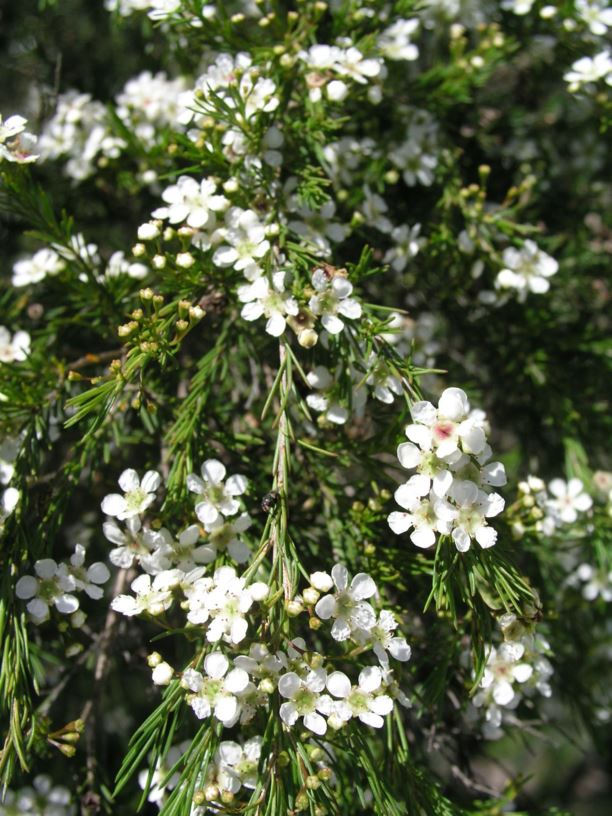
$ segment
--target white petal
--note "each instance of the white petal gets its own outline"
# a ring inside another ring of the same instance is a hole
[[[104,563],[100,562],[96,562],[89,567],[87,571],[87,576],[88,580],[95,584],[104,584],[110,577],[110,572]]]
[[[278,684],[278,691],[283,697],[292,698],[301,687],[301,681],[298,675],[294,672],[290,672],[280,677]]]
[[[34,567],[37,576],[45,580],[53,579],[57,572],[57,563],[52,559],[41,559],[35,562]]]
[[[207,501],[199,502],[195,507],[195,512],[198,519],[205,525],[212,524],[219,518],[219,513],[217,509]]]
[[[312,713],[306,715],[303,720],[304,726],[314,733],[320,736],[324,735],[327,730],[327,724],[325,719],[318,713]]]
[[[234,697],[229,695],[227,696],[222,696],[217,699],[214,712],[216,718],[228,726],[234,721],[238,712],[238,700]]]
[[[226,690],[234,694],[237,694],[243,691],[247,686],[249,682],[249,677],[246,671],[240,668],[235,668],[230,671],[225,678],[224,687]]]
[[[315,614],[323,620],[327,620],[335,615],[337,606],[336,601],[333,595],[325,595],[317,603],[315,607]]]
[[[226,480],[226,489],[229,494],[233,496],[241,495],[247,490],[248,484],[248,479],[242,475],[233,475]]]
[[[383,718],[376,714],[371,712],[365,712],[358,715],[359,720],[365,724],[377,728],[381,728],[384,726],[384,722]]]
[[[124,492],[127,492],[138,489],[140,485],[140,480],[137,473],[134,469],[125,469],[120,476],[118,481],[121,488]]]
[[[323,326],[330,334],[335,335],[341,333],[344,328],[344,322],[334,315],[326,314],[322,316],[321,321]]]
[[[456,422],[461,421],[469,412],[469,402],[467,396],[463,390],[458,388],[453,387],[445,389],[441,395],[438,404],[439,415]]]
[[[410,529],[413,525],[413,519],[410,514],[397,511],[393,511],[388,517],[387,520],[390,527],[393,532],[398,535],[403,533]]]
[[[288,702],[282,704],[279,711],[281,719],[286,725],[291,726],[295,724],[299,716],[297,709],[292,702]]]
[[[376,714],[383,716],[389,714],[393,709],[394,704],[392,698],[387,695],[380,695],[375,697],[370,704],[370,710]]]
[[[397,456],[402,466],[407,469],[417,468],[422,458],[422,451],[417,446],[410,442],[399,444],[397,451]]]
[[[226,656],[219,652],[215,652],[208,654],[204,661],[204,669],[208,676],[214,679],[221,679],[225,674],[229,666],[229,662]]]
[[[18,598],[25,600],[32,598],[36,595],[38,588],[38,581],[32,576],[26,575],[19,579],[15,587],[15,593]]]
[[[336,697],[345,698],[350,694],[351,688],[351,683],[347,675],[339,671],[335,671],[328,676],[326,685],[330,693]]]
[[[434,532],[432,529],[425,527],[419,527],[421,528],[416,528],[410,536],[411,541],[419,548],[430,548],[436,543],[436,537]]]
[[[347,621],[343,618],[337,618],[332,626],[331,633],[334,639],[340,642],[348,639],[351,633],[351,629]]]
[[[433,425],[437,418],[437,410],[430,402],[424,401],[417,401],[411,408],[411,415],[414,421],[428,426]]]
[[[353,579],[351,583],[350,593],[353,598],[357,600],[363,600],[372,597],[377,591],[376,585],[373,579],[365,573],[358,573]]]
[[[201,469],[203,479],[212,484],[219,484],[225,478],[226,472],[225,466],[219,461],[214,459],[211,459],[204,462]]]
[[[108,494],[103,500],[101,504],[102,512],[110,516],[119,516],[124,513],[127,505],[124,497],[119,494]]]
[[[141,487],[148,493],[155,492],[161,484],[161,478],[160,474],[156,471],[147,471],[144,475],[141,483]]]
[[[342,591],[346,589],[348,585],[349,574],[347,568],[341,564],[337,564],[332,568],[331,575],[334,583],[339,591]]]
[[[380,686],[382,681],[382,673],[379,667],[375,666],[370,666],[361,670],[359,677],[359,687],[362,691],[370,693],[377,690]]]
[[[74,595],[64,594],[55,599],[55,605],[58,610],[59,611],[64,614],[70,614],[76,611],[79,607],[79,601]]]

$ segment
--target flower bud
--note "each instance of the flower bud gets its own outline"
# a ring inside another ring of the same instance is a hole
[[[219,789],[215,784],[210,784],[205,787],[203,792],[206,801],[215,801],[219,796]]]
[[[314,616],[309,619],[309,625],[310,629],[314,630],[318,630],[321,626],[322,625],[322,621],[318,618]]]
[[[286,607],[287,614],[291,617],[296,617],[300,615],[304,610],[303,604],[297,600],[294,600],[287,602]]]
[[[188,252],[180,253],[176,256],[176,263],[179,267],[187,269],[194,265],[195,261],[194,257]]]
[[[166,257],[162,255],[158,254],[153,257],[152,262],[153,266],[157,269],[162,269],[166,267],[167,261]]]
[[[304,590],[303,595],[304,602],[308,605],[312,606],[316,604],[320,597],[320,593],[316,589],[309,587]]]
[[[174,674],[173,668],[166,662],[160,662],[154,669],[152,673],[152,680],[155,685],[164,686],[169,684],[173,678]]]
[[[136,243],[132,248],[132,255],[135,257],[143,257],[146,253],[146,247],[141,243]]]
[[[160,233],[159,229],[155,223],[150,222],[141,225],[138,229],[137,234],[138,240],[143,241],[152,240],[159,237]]]
[[[305,783],[306,787],[310,790],[314,790],[318,789],[321,785],[321,781],[318,776],[313,775],[309,775],[306,779]]]
[[[298,342],[302,347],[307,348],[311,348],[316,345],[318,340],[318,336],[317,332],[312,329],[308,328],[299,332],[298,337]]]

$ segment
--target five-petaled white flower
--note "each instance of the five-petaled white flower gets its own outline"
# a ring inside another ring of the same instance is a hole
[[[337,563],[330,572],[337,591],[322,597],[315,606],[315,614],[324,621],[334,617],[331,633],[334,639],[340,641],[347,640],[355,630],[361,629],[369,630],[376,622],[376,616],[371,605],[366,599],[371,598],[377,591],[376,585],[372,578],[365,573],[358,573],[353,579],[349,587],[349,573],[345,566]]]
[[[287,698],[288,702],[283,703],[280,707],[280,717],[287,726],[293,726],[301,716],[303,718],[304,726],[320,736],[327,732],[327,723],[322,714],[330,715],[332,708],[332,702],[329,695],[322,694],[326,686],[327,674],[324,668],[308,669],[304,677],[300,677],[296,672],[289,672],[281,676],[278,683],[278,690],[281,696]]]
[[[237,720],[240,714],[240,704],[237,696],[246,689],[249,683],[248,673],[243,669],[237,668],[230,669],[230,661],[222,652],[214,652],[207,655],[204,661],[204,674],[194,669],[188,669],[183,673],[181,685],[192,692],[186,699],[199,720],[213,715],[227,727],[231,727]]]
[[[327,679],[327,687],[331,694],[340,699],[333,702],[333,717],[341,723],[347,722],[355,716],[363,723],[372,727],[381,728],[384,724],[383,717],[393,710],[393,698],[383,693],[377,695],[383,684],[383,674],[378,666],[364,668],[359,675],[358,685],[352,685],[348,676],[339,671],[331,673]]]
[[[241,311],[241,316],[248,321],[253,321],[263,316],[267,317],[266,332],[275,337],[282,335],[285,330],[287,316],[296,316],[299,312],[299,306],[297,301],[289,292],[285,291],[285,272],[275,272],[273,276],[273,284],[264,276],[258,278],[249,284],[239,287],[238,296],[241,302],[245,303]]]
[[[116,517],[121,520],[125,520],[141,514],[150,506],[155,499],[155,493],[161,482],[161,476],[155,471],[147,471],[141,481],[135,469],[126,469],[121,475],[118,482],[125,495],[115,494],[109,494],[103,500],[101,506],[103,512],[107,515]]]
[[[219,519],[220,515],[227,516],[235,515],[240,510],[240,502],[236,497],[243,495],[248,488],[248,480],[242,475],[232,475],[224,482],[226,474],[226,468],[219,460],[209,459],[204,462],[201,468],[201,477],[191,473],[187,477],[187,486],[190,491],[202,497],[195,507],[197,517],[203,524],[213,524]]]
[[[332,335],[339,334],[344,328],[344,323],[341,317],[349,319],[357,319],[361,317],[362,311],[360,303],[352,297],[353,286],[346,278],[340,275],[331,276],[323,269],[319,268],[314,271],[312,277],[312,284],[316,293],[310,298],[309,307],[314,314],[321,317],[322,326]]]
[[[34,564],[35,576],[27,575],[21,577],[17,582],[15,592],[18,598],[29,601],[26,607],[34,623],[39,625],[48,619],[52,605],[60,612],[64,614],[71,614],[79,608],[79,601],[72,593],[76,588],[75,578],[69,573],[64,564],[58,565],[55,560],[48,558],[37,560]]]

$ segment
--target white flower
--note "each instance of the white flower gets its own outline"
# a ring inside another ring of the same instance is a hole
[[[130,516],[126,521],[125,530],[121,529],[114,521],[108,521],[103,524],[103,533],[108,540],[117,546],[110,551],[109,558],[112,564],[123,569],[127,569],[132,566],[135,559],[146,572],[154,573],[159,571],[155,556],[152,552],[159,542],[158,534],[148,529],[142,529],[142,523],[139,516]]]
[[[340,564],[336,564],[330,573],[337,591],[322,597],[315,606],[315,615],[324,620],[334,619],[331,631],[332,636],[335,640],[342,641],[348,639],[356,629],[368,630],[375,625],[376,617],[373,609],[366,599],[371,598],[377,591],[376,585],[372,578],[365,573],[360,573],[355,576],[349,586],[349,574],[347,568]]]
[[[4,326],[0,325],[0,362],[4,363],[21,362],[25,360],[30,352],[30,335],[24,331],[17,331],[13,336]]]
[[[393,228],[391,235],[395,245],[387,251],[382,261],[391,265],[392,269],[398,272],[402,272],[406,267],[409,261],[417,255],[421,248],[425,243],[425,239],[419,236],[421,225],[417,223],[411,227],[407,225],[403,225]]]
[[[335,384],[334,378],[328,369],[323,366],[318,366],[307,374],[307,381],[311,388],[316,389],[317,393],[306,395],[306,401],[309,407],[313,410],[324,414],[326,419],[330,422],[336,424],[341,425],[345,423],[349,417],[349,413],[348,409],[333,401],[327,396],[326,392],[331,392]]]
[[[594,84],[603,79],[608,85],[612,85],[612,59],[609,51],[601,51],[593,57],[583,57],[574,62],[570,70],[564,76],[565,81],[569,83],[569,91],[574,92],[582,88],[582,86]]]
[[[146,265],[138,262],[131,262],[126,259],[124,252],[120,251],[116,251],[110,257],[105,272],[105,277],[112,278],[122,275],[126,275],[136,280],[140,280],[147,276],[149,270]]]
[[[336,210],[336,204],[330,199],[317,209],[312,209],[304,204],[300,204],[295,197],[289,204],[291,211],[296,216],[288,221],[288,227],[300,237],[302,243],[313,248],[325,257],[331,254],[330,240],[336,243],[344,240],[349,232],[348,227],[333,220]]]
[[[368,630],[357,629],[353,634],[354,639],[360,644],[370,646],[373,650],[382,666],[388,668],[389,661],[387,652],[398,661],[402,662],[409,661],[411,654],[411,649],[404,637],[393,635],[398,625],[392,612],[388,610],[382,610],[376,623]]]
[[[514,682],[525,683],[531,676],[534,670],[528,663],[519,662],[525,651],[524,647],[521,643],[509,642],[503,644],[497,649],[491,647],[487,657],[487,663],[479,687],[487,692],[486,696],[491,698],[498,706],[506,706],[513,701],[516,692],[513,686]],[[480,705],[486,697],[476,695],[474,699],[474,705]]]
[[[53,559],[45,558],[35,562],[34,566],[35,576],[27,575],[21,577],[16,584],[15,591],[18,598],[29,601],[26,607],[34,623],[38,625],[48,619],[50,613],[49,609],[52,604],[60,612],[64,614],[71,614],[79,608],[79,601],[72,593],[76,587],[75,579],[67,570],[64,564],[58,565]]]
[[[273,284],[265,277],[258,278],[252,283],[239,287],[238,296],[241,302],[245,303],[241,311],[242,318],[248,321],[253,321],[263,316],[267,318],[266,327],[266,332],[275,337],[281,336],[286,329],[286,316],[296,316],[299,312],[299,305],[295,298],[288,292],[284,290],[285,282],[285,272],[275,272],[273,276]]]
[[[425,451],[434,450],[438,458],[445,458],[460,450],[465,453],[478,454],[484,450],[486,440],[484,432],[470,415],[470,406],[467,396],[463,390],[453,387],[444,390],[439,399],[437,410],[430,402],[420,401],[413,404],[411,412],[414,423],[406,428],[406,437]]]
[[[411,38],[416,32],[419,26],[419,21],[416,17],[411,19],[400,19],[387,28],[379,35],[377,43],[379,50],[387,59],[412,61],[417,59],[419,54],[419,50],[417,46],[411,42]]]
[[[345,324],[339,316],[349,319],[358,319],[362,313],[362,308],[358,301],[350,297],[353,291],[353,286],[346,278],[340,275],[331,276],[323,269],[319,268],[314,271],[312,277],[312,285],[317,293],[310,298],[309,307],[314,314],[321,317],[322,326],[331,334],[339,334],[344,328]]]
[[[203,524],[211,524],[216,522],[220,515],[227,516],[235,515],[240,510],[240,503],[237,497],[245,493],[248,486],[248,481],[243,475],[234,475],[229,477],[224,484],[226,469],[222,463],[215,459],[205,460],[201,468],[201,478],[192,473],[187,476],[187,486],[190,491],[202,497],[195,507],[197,517]]]
[[[574,585],[582,583],[582,596],[589,601],[593,601],[600,597],[607,602],[612,601],[612,571],[599,570],[587,563],[582,563],[568,579],[568,585]]]
[[[17,287],[38,283],[48,276],[54,276],[60,273],[65,267],[65,262],[55,251],[46,247],[37,251],[34,255],[29,258],[23,259],[14,264],[13,271],[12,284]]]
[[[213,760],[214,768],[213,777],[221,791],[228,791],[236,795],[244,787],[248,789],[253,789],[257,786],[258,772],[258,765],[261,753],[262,739],[259,735],[248,740],[242,745],[233,741],[221,741]]]
[[[591,33],[596,36],[602,36],[606,34],[608,28],[612,27],[612,8],[605,5],[606,0],[575,0],[575,10],[580,17],[588,26]]]
[[[502,512],[505,503],[502,497],[497,493],[488,494],[481,490],[470,480],[454,481],[448,496],[453,500],[455,507],[443,499],[437,499],[434,503],[434,509],[437,515],[444,519],[452,522],[452,528],[451,535],[458,551],[465,552],[470,548],[472,538],[474,538],[482,548],[488,548],[494,545],[497,539],[497,531],[487,525],[486,518],[495,516]]]
[[[269,251],[270,243],[266,236],[266,228],[257,215],[253,210],[243,210],[238,207],[233,207],[226,213],[225,220],[226,226],[218,230],[213,237],[215,241],[221,241],[222,245],[215,250],[212,262],[221,267],[232,267],[244,274],[247,279],[252,281],[259,277],[262,273],[259,263]]]
[[[156,533],[150,535],[155,548],[151,560],[158,569],[168,569],[174,566],[181,571],[187,573],[201,565],[209,563],[215,558],[211,558],[210,548],[203,544],[196,546],[201,536],[200,528],[196,523],[181,531],[176,538],[166,528],[162,528]]]
[[[80,544],[76,544],[74,553],[70,559],[70,566],[67,570],[74,580],[75,588],[81,591],[85,591],[88,596],[93,599],[100,599],[103,595],[103,591],[100,585],[106,583],[110,577],[110,572],[104,563],[100,562],[95,562],[85,569],[85,548]]]
[[[495,283],[496,289],[517,289],[519,301],[524,301],[528,291],[540,294],[548,291],[550,284],[548,279],[558,271],[558,264],[555,259],[540,250],[532,240],[526,240],[522,248],[518,250],[513,247],[507,248],[503,254],[503,262],[506,266],[498,273]]]
[[[358,686],[352,686],[348,677],[343,673],[338,671],[331,673],[327,679],[327,687],[331,694],[340,699],[334,702],[333,714],[342,722],[346,722],[355,716],[363,723],[372,727],[381,728],[384,724],[383,717],[393,711],[393,700],[389,695],[376,693],[381,689],[383,676],[380,667],[366,667],[360,672]]]
[[[136,471],[132,469],[126,469],[121,475],[118,482],[125,495],[115,494],[108,494],[101,503],[101,510],[107,515],[116,517],[120,520],[125,520],[143,513],[152,503],[155,499],[155,493],[161,482],[161,476],[155,471],[147,471],[141,482]]]
[[[252,525],[252,520],[248,513],[242,513],[236,520],[225,520],[220,516],[213,522],[205,523],[204,526],[208,536],[205,544],[200,548],[202,552],[208,553],[207,560],[203,563],[208,563],[214,560],[220,552],[226,552],[236,563],[241,564],[249,560],[251,553],[250,547],[240,538],[240,534],[246,531]]]
[[[140,575],[131,583],[131,588],[136,597],[129,595],[118,595],[111,603],[112,609],[129,617],[145,613],[155,616],[160,615],[172,606],[173,598],[172,591],[167,588],[167,577],[165,573],[159,573],[151,582],[151,576],[147,574]]]
[[[188,176],[180,176],[176,184],[170,186],[162,193],[162,197],[167,206],[156,209],[152,214],[154,218],[166,219],[172,224],[184,223],[195,229],[202,229],[214,227],[216,213],[225,211],[229,205],[229,201],[222,195],[217,194],[217,185],[212,179],[208,178],[203,179],[199,182]]]
[[[548,489],[554,498],[545,501],[545,507],[557,521],[566,524],[574,523],[577,519],[579,513],[585,512],[591,508],[593,499],[584,491],[582,481],[576,478],[572,478],[567,483],[558,477],[549,483]]]
[[[234,668],[228,671],[230,663],[227,657],[220,652],[212,652],[205,657],[204,664],[204,674],[192,669],[188,669],[183,673],[181,685],[193,693],[187,696],[187,701],[199,720],[213,715],[227,727],[231,727],[237,720],[240,714],[240,704],[237,696],[247,688],[249,682],[247,672],[239,668]]]
[[[378,400],[386,404],[391,404],[394,400],[395,396],[401,396],[403,393],[402,381],[398,376],[390,371],[388,363],[374,352],[372,352],[367,361],[368,371],[366,382],[372,389],[373,396]]]
[[[280,717],[287,726],[293,726],[299,718],[303,718],[304,726],[317,735],[321,736],[327,732],[327,723],[322,714],[329,714],[331,710],[331,698],[327,695],[321,695],[326,686],[327,674],[324,668],[308,669],[304,677],[300,677],[296,672],[289,672],[279,677],[278,690],[281,696],[289,700],[280,705]]]
[[[21,164],[35,162],[39,157],[33,154],[32,150],[37,140],[35,136],[25,131],[27,120],[19,115],[14,115],[10,117],[3,123],[1,114],[0,116],[0,160],[4,158],[8,161]]]
[[[406,494],[398,489],[395,493],[395,500],[409,512],[394,511],[388,517],[388,523],[394,533],[401,534],[413,528],[410,538],[414,545],[421,548],[429,548],[435,545],[436,539],[436,533],[449,534],[452,526],[450,520],[440,517],[434,504],[437,500],[433,493],[426,499],[414,496],[411,490]]]

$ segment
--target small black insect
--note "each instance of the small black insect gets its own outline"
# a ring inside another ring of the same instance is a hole
[[[261,502],[261,507],[262,511],[266,513],[270,513],[274,509],[278,502],[280,498],[280,494],[276,491],[271,491],[264,496]]]

